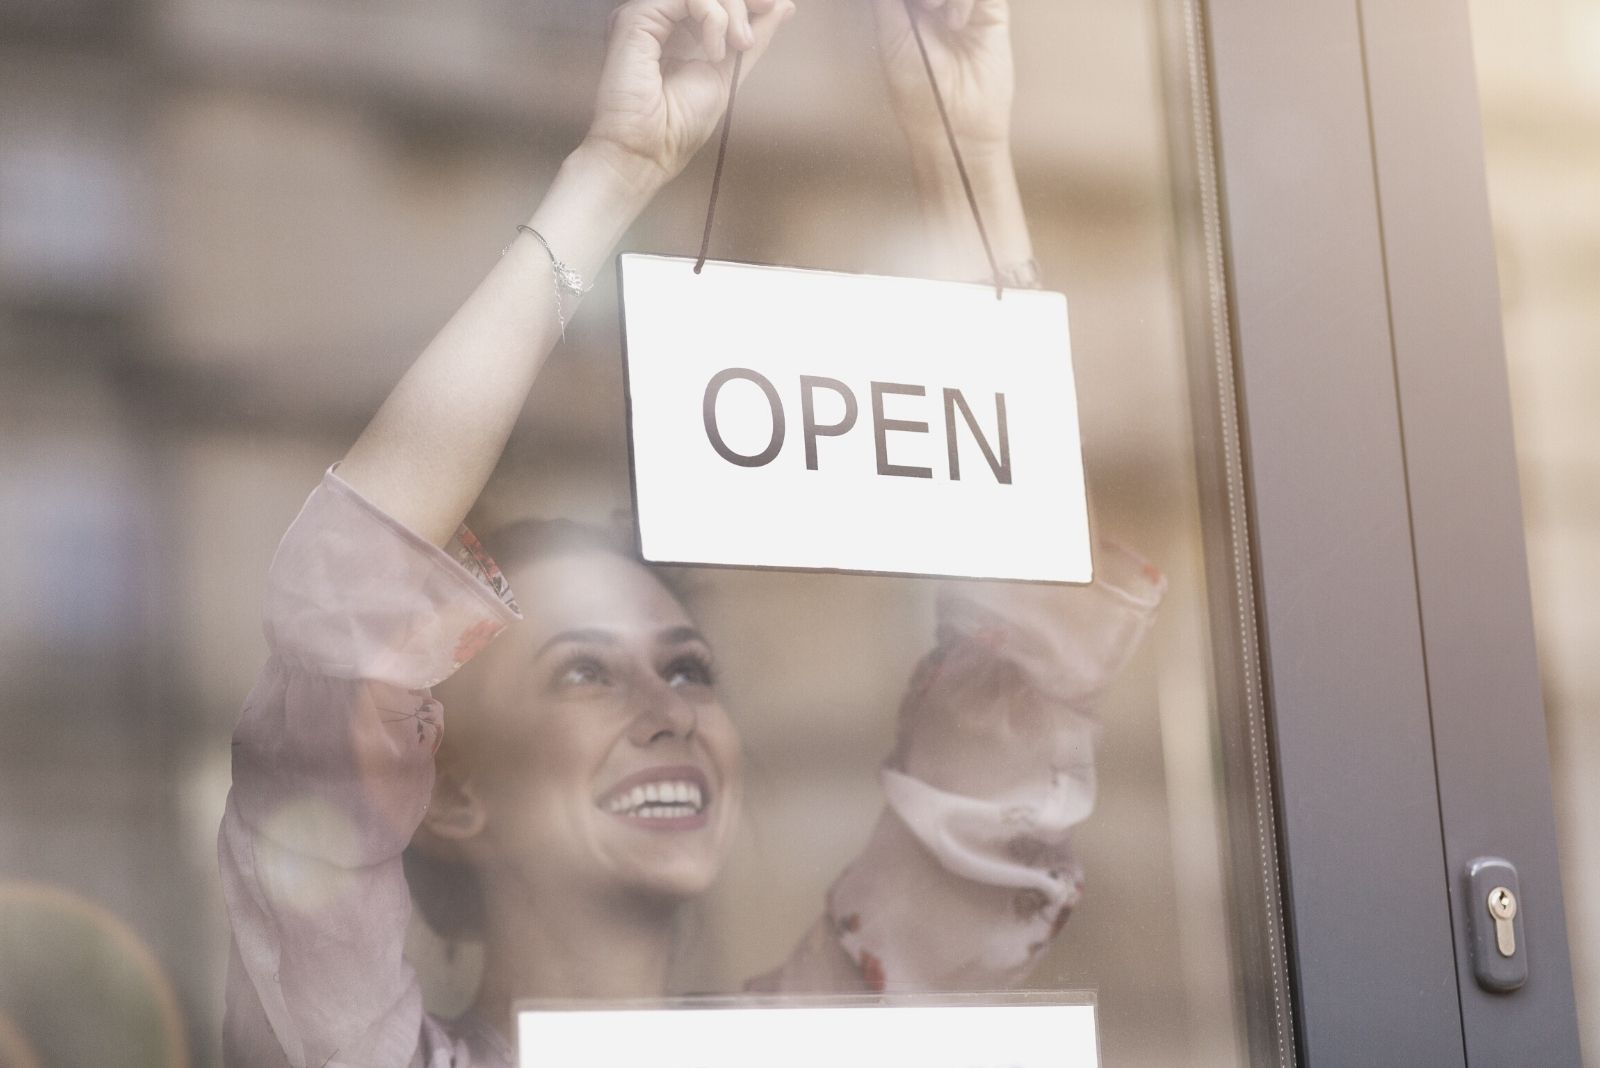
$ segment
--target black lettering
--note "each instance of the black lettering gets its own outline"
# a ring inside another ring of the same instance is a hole
[[[932,469],[923,467],[894,465],[888,463],[886,435],[889,430],[922,433],[928,432],[929,426],[926,422],[886,419],[884,413],[883,398],[885,394],[924,396],[926,391],[923,386],[872,381],[871,387],[877,470],[877,474],[907,477],[932,478]]]
[[[1012,477],[1004,394],[996,392],[995,397],[999,451],[998,457],[984,436],[965,398],[959,390],[947,388],[943,390],[950,476],[952,480],[960,480],[959,461],[955,412],[958,407],[965,420],[999,484],[1012,484]]]
[[[800,379],[806,466],[808,470],[817,470],[818,464],[816,440],[818,436],[839,436],[850,430],[857,423],[858,405],[853,393],[843,382],[829,377],[801,375]],[[818,387],[834,390],[845,402],[845,412],[841,420],[835,424],[819,426],[815,421],[813,390]]]
[[[759,467],[770,463],[780,452],[786,432],[785,416],[778,393],[769,380],[754,370],[743,368],[730,368],[719,372],[711,379],[706,388],[703,401],[703,420],[708,440],[717,453],[731,463],[744,467]],[[716,421],[716,404],[721,388],[732,379],[744,379],[757,385],[765,395],[770,406],[772,419],[772,433],[768,446],[761,452],[750,457],[733,451],[722,438]]]

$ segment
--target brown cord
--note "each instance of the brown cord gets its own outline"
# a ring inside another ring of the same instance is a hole
[[[744,52],[736,53],[729,91],[729,97],[723,121],[701,246],[698,258],[693,270],[696,275],[700,274],[706,262],[712,229],[715,207],[719,192],[730,132],[735,99],[740,80]]]
[[[910,27],[925,68],[938,112],[993,275],[997,299],[1004,297],[1001,273],[959,148],[911,0],[903,0]],[[701,247],[693,273],[700,274],[707,259],[716,203],[718,198],[731,127],[731,121],[744,53],[740,52],[736,56],[714,171]]]
[[[910,26],[927,73],[934,98],[956,165],[961,182],[975,221],[994,280],[997,299],[1003,298],[1003,288],[1000,272],[975,196],[932,66],[911,0],[903,0]]]

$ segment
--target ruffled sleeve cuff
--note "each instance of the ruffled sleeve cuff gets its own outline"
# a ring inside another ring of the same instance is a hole
[[[1168,585],[1160,569],[1131,550],[1109,541],[1096,546],[1094,580],[1087,586],[1034,585],[1010,583],[950,583],[941,590],[938,601],[939,635],[942,643],[957,639],[976,640],[1017,665],[1037,691],[1059,701],[1082,706],[1093,702],[1128,661],[1153,622]]]
[[[409,689],[428,688],[446,679],[520,616],[508,583],[464,526],[446,551],[428,542],[373,505],[330,468],[285,535],[269,568],[263,626],[273,654],[309,672],[330,677],[381,681]]]
[[[889,993],[1006,988],[1020,981],[1064,924],[1082,893],[1082,871],[1072,852],[1064,822],[1077,813],[1046,811],[1049,806],[1000,806],[949,795],[890,772],[885,775],[891,809],[882,815],[863,854],[834,884],[828,895],[828,915],[841,948],[855,965],[864,989]]]

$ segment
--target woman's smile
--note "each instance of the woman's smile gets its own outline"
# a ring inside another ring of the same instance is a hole
[[[714,794],[709,781],[701,770],[691,765],[674,765],[649,768],[627,776],[603,792],[595,803],[604,812],[631,825],[658,831],[696,830],[706,826]]]

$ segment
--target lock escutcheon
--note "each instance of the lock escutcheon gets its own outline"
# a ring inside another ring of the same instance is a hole
[[[1503,857],[1483,856],[1469,862],[1464,873],[1462,904],[1471,903],[1464,911],[1474,973],[1478,983],[1484,990],[1504,994],[1517,990],[1527,983],[1529,976],[1529,949],[1522,887],[1515,866]]]

